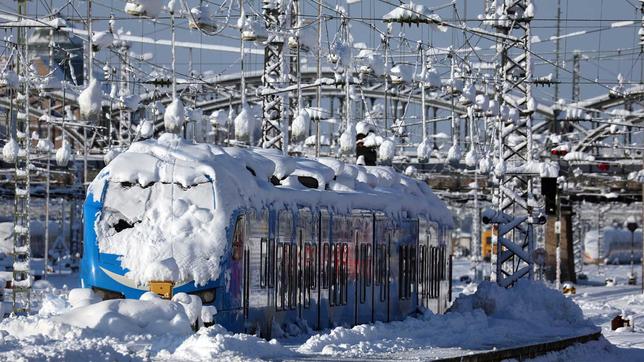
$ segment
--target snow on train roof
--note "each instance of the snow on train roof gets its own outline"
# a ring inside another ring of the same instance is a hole
[[[306,206],[314,208],[329,208],[332,212],[345,213],[353,209],[378,210],[393,216],[402,216],[401,210],[409,216],[424,215],[427,219],[449,227],[454,225],[449,211],[425,183],[400,174],[390,167],[351,165],[335,159],[325,158],[317,160],[284,156],[274,150],[235,148],[193,143],[173,134],[163,134],[159,138],[133,143],[128,150],[114,158],[99,174],[90,186],[88,194],[95,202],[103,201],[102,217],[98,217],[95,226],[100,251],[120,255],[121,265],[129,270],[128,276],[140,284],[153,280],[193,281],[203,284],[218,277],[220,257],[227,251],[226,230],[236,210],[247,208],[259,209],[269,206],[274,208]],[[128,227],[123,230],[114,231],[119,219],[126,219]],[[212,179],[215,191],[205,187]]]

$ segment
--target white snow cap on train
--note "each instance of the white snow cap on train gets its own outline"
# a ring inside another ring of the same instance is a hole
[[[221,259],[231,249],[226,233],[238,210],[268,208],[295,210],[303,204],[312,208],[326,208],[337,213],[346,213],[354,209],[378,210],[393,217],[424,215],[429,220],[451,227],[453,222],[449,212],[441,200],[437,198],[426,183],[400,174],[390,167],[353,165],[334,159],[313,159],[283,156],[275,150],[222,147],[188,141],[175,134],[165,133],[157,139],[150,139],[134,143],[105,167],[90,185],[87,199],[103,203],[103,208],[95,224],[99,251],[119,255],[122,266],[130,271],[126,276],[139,286],[162,276],[178,283],[193,281],[200,285],[219,277]],[[155,269],[152,265],[172,265],[171,271]],[[129,226],[124,229],[115,227],[123,222]]]

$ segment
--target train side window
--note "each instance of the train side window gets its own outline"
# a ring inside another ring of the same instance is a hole
[[[323,243],[322,247],[321,266],[321,279],[322,284],[321,287],[328,290],[329,286],[330,266],[331,265],[330,260],[330,252],[328,243]]]
[[[446,281],[446,267],[447,267],[445,251],[446,250],[444,245],[440,246],[440,264],[441,262],[440,271],[440,280],[444,281],[445,279]]]
[[[266,288],[268,284],[268,274],[269,276],[268,261],[269,258],[268,253],[268,240],[265,236],[260,239],[260,288]]]
[[[360,303],[365,303],[366,299],[366,244],[359,244],[359,248],[357,248],[359,254],[357,260],[359,264],[357,270],[359,270],[359,275],[358,277],[360,281],[359,286],[360,284],[359,296],[360,294]]]
[[[343,243],[342,246],[341,270],[341,277],[340,302],[343,306],[347,304],[348,282],[348,257],[349,251],[347,243]]]
[[[407,297],[410,298],[412,293],[416,291],[417,289],[416,285],[417,281],[417,260],[416,247],[411,245],[409,253],[410,274],[411,276],[409,286],[409,292]]]
[[[366,275],[367,279],[366,280],[366,286],[370,287],[372,283],[372,279],[373,277],[372,272],[373,268],[372,257],[372,247],[369,243],[366,246]]]
[[[232,249],[232,257],[234,261],[240,260],[243,256],[243,249],[245,234],[244,216],[239,216],[235,225],[235,231],[233,236]]]
[[[283,243],[277,243],[276,258],[276,262],[275,266],[277,270],[276,269],[276,274],[277,278],[276,283],[277,289],[275,294],[276,296],[276,310],[283,310],[284,306],[284,282],[285,284],[284,275],[285,275],[284,270],[283,247]]]
[[[338,304],[339,285],[340,265],[340,249],[339,244],[334,243],[331,247],[331,275],[330,303],[333,307]]]
[[[297,248],[293,244],[289,244],[288,247],[289,253],[287,254],[289,259],[288,269],[289,275],[287,286],[288,292],[288,305],[289,309],[295,309],[297,301]]]
[[[407,248],[403,245],[399,246],[398,264],[399,268],[398,275],[398,279],[399,289],[398,287],[399,295],[399,299],[404,299],[405,279],[405,248]]]

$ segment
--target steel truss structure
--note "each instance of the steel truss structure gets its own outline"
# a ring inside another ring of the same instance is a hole
[[[511,2],[505,1],[502,5],[502,14],[507,20],[498,20],[495,25],[497,32],[503,34],[497,41],[497,51],[501,60],[497,73],[499,88],[497,92],[498,102],[503,106],[516,109],[520,116],[519,121],[514,123],[501,112],[495,121],[497,137],[496,149],[498,153],[499,165],[495,171],[497,178],[494,193],[495,207],[501,212],[515,217],[505,218],[499,223],[496,235],[498,244],[496,256],[496,281],[500,286],[509,287],[521,278],[533,278],[533,265],[532,256],[535,246],[533,214],[537,211],[533,191],[538,175],[524,166],[533,163],[532,132],[531,85],[532,79],[530,45],[530,16],[525,16],[530,0],[516,0]]]

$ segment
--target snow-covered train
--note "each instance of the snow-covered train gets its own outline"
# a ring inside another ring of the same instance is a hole
[[[90,186],[85,205],[85,240],[82,264],[82,285],[96,291],[104,298],[137,298],[157,283],[169,283],[173,293],[184,292],[200,296],[203,303],[215,306],[218,312],[214,320],[230,330],[257,333],[267,337],[309,328],[317,329],[378,321],[399,320],[424,307],[438,313],[445,311],[451,298],[451,260],[448,236],[453,224],[449,211],[425,183],[401,175],[388,167],[350,165],[334,159],[313,160],[289,157],[268,150],[219,147],[188,142],[172,134],[164,134],[158,138],[135,143],[103,169]]]
[[[642,234],[641,229],[636,230],[633,236],[630,231],[626,229],[611,226],[602,228],[602,237],[599,241],[599,253],[598,250],[598,234],[597,230],[591,230],[586,233],[584,237],[584,263],[591,263],[603,262],[611,264],[618,264],[629,263],[631,259],[631,247],[633,251],[634,262],[639,263],[642,256]],[[633,244],[631,239],[634,235]]]

